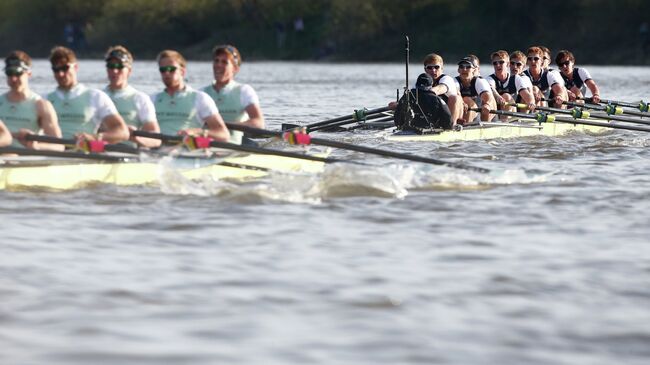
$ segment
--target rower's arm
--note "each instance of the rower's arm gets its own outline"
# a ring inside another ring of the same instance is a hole
[[[591,91],[593,100],[596,104],[600,102],[600,94],[599,89],[597,85],[593,79],[589,79],[585,81],[585,84],[590,91]]]
[[[551,87],[554,93],[555,97],[554,96],[555,107],[558,107],[563,109],[567,108],[565,104],[563,104],[564,101],[568,101],[568,95],[566,87],[559,83],[555,83]]]
[[[139,136],[131,136],[131,140],[136,143],[140,146],[151,148],[155,148],[160,146],[162,141],[159,139],[148,138]],[[141,130],[146,132],[155,133],[160,133],[160,129],[157,121],[147,121],[142,124]],[[136,127],[128,126],[129,130],[133,131],[137,130]]]
[[[128,129],[122,117],[118,114],[110,114],[102,119],[102,124],[100,130],[102,131],[103,139],[111,143],[117,143],[123,141],[128,140],[130,134]]]
[[[208,135],[218,141],[222,141],[226,142],[230,139],[230,135],[228,130],[220,114],[212,114],[202,120],[207,128]]]
[[[447,85],[441,83],[435,86],[431,89],[437,96],[447,93],[449,89]]]
[[[58,138],[62,138],[62,133],[59,126],[57,114],[52,105],[47,99],[40,99],[36,104],[38,123],[45,135]],[[60,151],[64,150],[65,146],[61,144],[52,144],[41,142],[33,142],[34,149],[43,150],[49,150]]]
[[[249,104],[245,109],[249,117],[249,119],[241,123],[250,127],[262,129],[265,128],[265,119],[261,110],[260,106],[257,104]]]
[[[528,108],[530,111],[534,111],[535,107],[535,98],[530,89],[526,88],[522,88],[519,92],[520,97],[521,97],[525,104],[527,104]]]
[[[12,137],[10,132],[2,121],[0,121],[0,146],[7,146],[11,144],[12,142]]]

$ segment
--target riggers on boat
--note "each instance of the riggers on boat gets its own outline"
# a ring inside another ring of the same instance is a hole
[[[573,131],[593,133],[602,133],[609,129],[603,126],[597,126],[580,124],[560,123],[540,123],[531,119],[520,119],[510,122],[482,122],[476,125],[469,126],[456,130],[435,130],[425,134],[419,134],[412,132],[397,132],[386,137],[387,140],[396,141],[421,141],[448,142],[481,140],[535,136],[558,136],[566,134]]]
[[[271,155],[249,154],[244,156],[232,157],[220,159],[187,159],[171,162],[171,167],[164,163],[152,162],[111,162],[26,156],[20,157],[0,157],[0,189],[38,188],[60,190],[73,189],[95,184],[136,185],[156,185],[165,169],[172,168],[187,179],[200,179],[207,176],[213,179],[244,180],[264,177],[273,171],[289,173],[318,173],[325,167],[323,162]]]

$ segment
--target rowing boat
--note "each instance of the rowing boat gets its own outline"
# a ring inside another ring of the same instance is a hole
[[[402,131],[394,133],[385,137],[387,140],[396,141],[414,141],[451,142],[464,141],[485,140],[503,138],[508,138],[540,136],[558,136],[573,132],[601,133],[609,129],[601,126],[595,126],[565,123],[539,123],[533,120],[527,120],[520,119],[509,122],[482,122],[479,124],[465,127],[460,130],[445,130],[427,134],[418,134],[414,132],[406,131]]]
[[[229,157],[216,160],[192,158],[177,162],[162,163],[157,161],[147,162],[102,162],[81,160],[46,158],[29,156],[5,158],[0,158],[0,190],[5,189],[41,188],[59,190],[73,189],[98,184],[111,184],[123,186],[136,185],[156,185],[166,171],[175,171],[187,179],[200,179],[204,178],[232,180],[245,180],[263,177],[271,172],[296,173],[318,173],[325,167],[323,162],[271,155],[249,154],[243,156]]]

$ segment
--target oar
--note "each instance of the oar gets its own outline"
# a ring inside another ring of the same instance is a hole
[[[395,152],[388,150],[384,150],[363,146],[346,143],[320,138],[315,138],[305,134],[307,142],[303,144],[311,144],[331,147],[372,154],[385,157],[389,157],[411,161],[437,165],[442,165],[455,168],[475,171],[487,174],[490,170],[482,168],[425,157]],[[277,137],[284,138],[291,131],[274,131],[255,128],[243,125],[239,123],[232,123],[226,122],[228,129],[241,131],[253,135],[269,137]]]
[[[283,123],[281,127],[282,130],[292,129],[298,127],[303,127],[307,129],[307,132],[310,132],[313,128],[328,125],[339,122],[347,122],[343,124],[349,124],[357,122],[366,120],[367,117],[371,115],[381,113],[390,110],[388,106],[369,110],[365,108],[353,111],[352,115],[347,115],[318,122],[300,126],[295,124]]]
[[[600,103],[604,103],[637,109],[642,112],[650,112],[650,103],[642,101],[636,102],[632,102],[620,101],[608,99],[600,99]],[[593,104],[593,98],[583,98],[581,99]]]
[[[101,154],[65,151],[36,150],[18,147],[0,147],[0,154],[11,154],[33,156],[56,157],[70,158],[94,160],[112,162],[123,162],[128,160],[128,158]]]
[[[309,155],[286,151],[275,150],[252,146],[241,145],[225,142],[221,142],[212,140],[209,144],[212,147],[258,154],[271,155],[321,162],[328,163],[344,162],[351,163],[354,161],[349,161],[332,158],[328,158]],[[139,131],[131,131],[132,135],[156,139],[159,139],[164,142],[181,143],[183,138],[182,136],[167,135],[158,133]]]
[[[549,107],[537,106],[536,105],[536,109],[553,113],[560,114],[566,114],[570,115],[575,119],[586,119],[593,118],[609,120],[613,120],[631,123],[650,125],[650,120],[643,120],[622,116],[611,115],[603,114],[591,113],[582,109],[578,107],[574,107],[573,109],[561,109]],[[517,108],[518,107],[526,104],[516,104]]]
[[[595,110],[604,111],[608,115],[612,115],[612,116],[625,114],[643,117],[650,117],[650,114],[640,112],[625,110],[621,107],[613,104],[602,105],[598,105],[585,103],[586,104],[580,104],[575,102],[567,101],[563,102],[563,103],[570,106],[590,109]],[[618,120],[617,118],[612,120]]]
[[[500,115],[511,116],[521,118],[533,119],[540,123],[550,123],[557,122],[578,125],[585,125],[603,127],[617,129],[636,131],[650,132],[650,128],[639,126],[615,124],[606,122],[600,122],[581,119],[572,119],[539,112],[540,113],[531,114],[498,110],[491,110],[490,113]]]
[[[75,147],[77,144],[77,140],[73,139],[65,139],[42,135],[30,134],[25,136],[25,139],[31,141],[35,141],[53,144],[61,144],[67,146]],[[141,151],[137,148],[125,145],[117,144],[105,144],[103,147],[105,151],[110,152],[118,152],[130,154],[139,154]]]
[[[348,124],[355,123],[353,122],[355,121],[351,122],[347,120],[345,121],[330,124],[323,126],[319,126],[312,128],[309,129],[309,132],[312,132],[322,130],[326,130],[331,128],[340,127]],[[356,122],[358,126],[359,125],[362,125],[369,121],[381,118],[385,118],[387,116],[386,115],[379,113],[367,117],[364,121],[360,121]],[[394,117],[390,116],[391,120]]]

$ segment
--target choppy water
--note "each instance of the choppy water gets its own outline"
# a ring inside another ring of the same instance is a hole
[[[261,181],[239,184],[216,181],[180,184],[165,181],[160,188],[102,186],[67,192],[22,191],[0,192],[0,228],[0,364],[599,364],[646,364],[650,358],[650,134],[619,131],[597,136],[578,134],[563,137],[471,142],[440,145],[386,142],[375,132],[320,136],[490,168],[489,174],[364,157],[375,166],[331,166],[320,176],[275,175]],[[278,63],[246,63],[239,78],[255,86],[272,129],[284,122],[312,122],[349,113],[355,108],[384,106],[403,84],[401,65]],[[649,68],[589,67],[605,97],[635,100],[648,97]],[[149,93],[161,87],[154,62],[138,62],[131,83]],[[82,61],[80,79],[93,87],[104,85],[102,62]],[[32,87],[43,94],[55,85],[45,61],[37,61]],[[212,74],[208,63],[189,63],[189,83],[197,88],[208,83]],[[336,157],[361,159],[361,154],[335,150]]]

